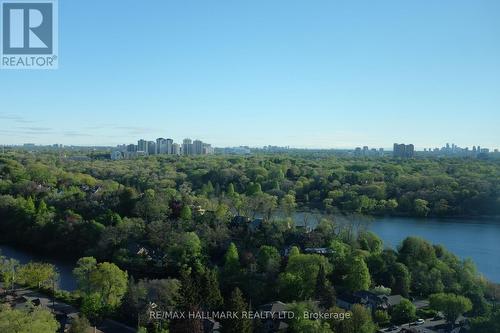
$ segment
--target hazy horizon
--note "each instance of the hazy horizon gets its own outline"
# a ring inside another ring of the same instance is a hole
[[[326,147],[315,147],[283,145],[284,146],[275,145],[271,143],[259,146],[245,145],[233,145],[219,146],[213,144],[208,140],[196,137],[193,137],[194,140],[199,139],[206,143],[210,144],[215,148],[228,148],[247,147],[251,149],[261,149],[269,146],[282,148],[312,150],[353,150],[357,148],[363,148],[364,144],[358,144],[360,145],[342,147],[338,146]],[[11,147],[22,147],[25,145],[29,145],[33,144],[41,147],[52,146],[56,144],[62,145],[65,147],[115,147],[120,145],[137,144],[138,140],[116,144],[78,144],[54,142],[50,143],[24,142],[23,143],[7,144],[0,142],[0,146]],[[415,145],[415,151],[424,151],[424,149],[444,148],[447,143],[427,147]],[[496,147],[491,147],[478,144],[474,145],[456,145],[460,148],[467,148],[472,149],[474,146],[484,148],[488,148],[492,153],[494,149],[499,149]],[[369,149],[376,148],[377,150],[381,148],[387,151],[392,151],[394,146],[368,146]],[[148,138],[139,138],[148,141],[156,141],[156,138]],[[172,138],[175,143],[182,144],[182,139],[177,140]],[[412,142],[394,142],[396,143],[413,144]],[[457,143],[447,142],[450,146]]]
[[[492,149],[500,149],[500,43],[500,2],[493,0],[472,1],[459,0],[404,2],[392,0],[376,1],[318,1],[314,3],[287,1],[254,1],[250,3],[182,1],[105,1],[90,0],[83,2],[59,2],[59,69],[54,71],[0,71],[1,106],[0,111],[0,144],[17,144],[114,145],[132,143],[141,138],[153,140],[159,137],[170,137],[179,142],[186,137],[203,140],[217,147],[244,146],[259,147],[270,145],[304,148],[353,148],[357,146],[392,148],[392,143],[413,143],[417,149],[440,147],[448,142],[463,147],[478,145]]]

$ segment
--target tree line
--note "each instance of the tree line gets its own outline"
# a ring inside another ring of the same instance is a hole
[[[430,298],[432,311],[444,312],[450,324],[459,313],[474,318],[475,332],[493,327],[497,315],[495,286],[480,276],[471,260],[461,260],[441,246],[413,237],[406,238],[397,249],[387,249],[377,235],[328,215],[318,218],[317,226],[311,230],[295,224],[294,214],[298,210],[318,208],[333,213],[432,215],[494,215],[498,213],[499,164],[491,161],[447,159],[397,160],[390,159],[366,160],[330,157],[277,156],[178,158],[154,157],[129,161],[90,160],[76,162],[51,153],[34,154],[15,152],[0,156],[0,240],[51,254],[62,254],[79,259],[75,273],[79,288],[74,298],[86,319],[94,323],[111,316],[149,332],[202,332],[203,322],[196,320],[150,321],[146,315],[152,303],[165,309],[196,311],[229,309],[233,311],[253,309],[278,300],[285,302],[297,316],[288,323],[290,332],[371,333],[389,323],[404,323],[416,318],[417,312],[409,298]],[[402,295],[406,300],[390,311],[371,312],[359,305],[350,309],[351,320],[310,320],[301,316],[305,309],[316,311],[347,312],[336,307],[336,298],[341,294],[368,290],[378,293]],[[260,332],[259,321],[226,319],[222,323],[224,332]],[[31,278],[29,285],[41,287],[49,281],[43,277]],[[3,283],[9,283],[9,264],[7,260],[1,274]],[[322,253],[306,252],[312,248],[325,249]]]

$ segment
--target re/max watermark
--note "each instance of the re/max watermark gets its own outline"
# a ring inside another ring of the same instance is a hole
[[[0,29],[0,55],[1,59],[0,64],[0,68],[5,69],[54,69],[58,68],[58,11],[57,0],[0,0],[0,16],[1,20]]]
[[[196,311],[192,312],[184,311],[149,311],[149,320],[170,320],[189,319],[193,320],[200,319],[200,320],[209,319],[221,320],[228,319],[271,319],[286,320],[293,319],[298,315],[291,311],[282,311],[278,312],[266,311],[245,311],[241,312],[231,311]],[[303,318],[312,320],[323,319],[345,320],[351,318],[351,312],[313,312],[305,311],[301,314]]]

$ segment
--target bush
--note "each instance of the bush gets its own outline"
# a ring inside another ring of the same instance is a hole
[[[428,319],[436,317],[438,313],[437,311],[430,309],[418,309],[416,313],[418,318]]]

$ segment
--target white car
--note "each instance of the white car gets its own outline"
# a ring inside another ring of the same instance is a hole
[[[419,319],[416,321],[416,325],[423,325],[425,322],[425,320],[423,319]]]

